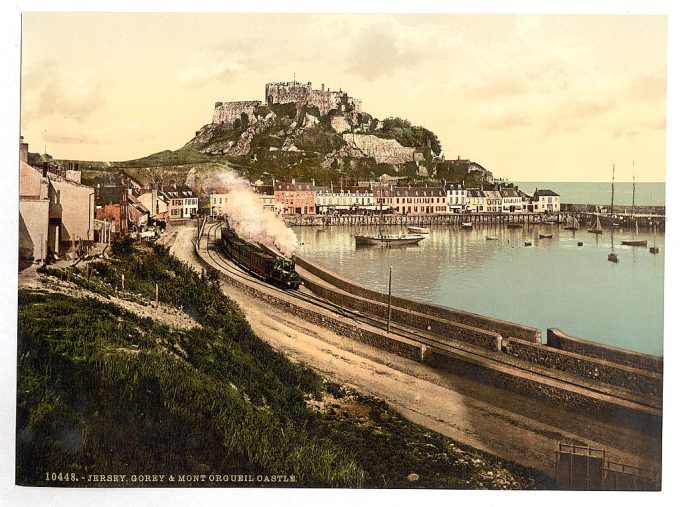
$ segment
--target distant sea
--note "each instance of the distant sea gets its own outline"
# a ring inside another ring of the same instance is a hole
[[[520,189],[529,194],[533,194],[535,188],[552,190],[559,194],[561,203],[580,204],[592,204],[605,205],[611,203],[611,182],[515,182]],[[635,205],[658,206],[665,206],[665,182],[637,182],[635,190]],[[614,200],[616,205],[630,205],[632,201],[632,182],[615,182],[614,189]]]

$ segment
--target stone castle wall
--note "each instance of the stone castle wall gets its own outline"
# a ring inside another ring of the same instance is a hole
[[[366,156],[375,158],[377,163],[381,163],[400,164],[410,162],[414,160],[415,148],[402,146],[399,142],[393,139],[385,139],[369,134],[356,134],[349,133],[343,134],[343,138],[348,144],[361,150]]]
[[[265,96],[267,104],[281,104],[299,102],[304,102],[311,106],[316,106],[322,115],[328,114],[331,110],[336,109],[340,111],[347,111],[351,109],[360,113],[362,105],[361,100],[350,97],[346,92],[326,90],[323,84],[321,90],[316,90],[312,88],[311,82],[306,83],[290,82],[278,82],[265,84]]]
[[[212,122],[214,124],[226,123],[231,124],[237,119],[241,119],[241,114],[246,114],[250,123],[256,122],[256,118],[255,114],[258,107],[262,104],[261,101],[236,101],[234,102],[216,102]]]

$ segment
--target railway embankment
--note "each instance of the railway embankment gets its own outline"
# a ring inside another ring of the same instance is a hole
[[[385,351],[481,382],[537,399],[576,409],[591,416],[608,420],[615,418],[651,433],[658,431],[661,414],[660,399],[619,386],[606,384],[598,378],[581,377],[572,372],[564,371],[498,351],[496,347],[489,349],[460,340],[430,340],[424,335],[420,338],[412,339],[369,325],[279,290],[220,269],[219,265],[197,244],[194,253],[203,266],[221,270],[224,279],[249,295],[290,312],[309,322],[326,327],[339,334]],[[506,336],[471,327],[471,331],[482,337],[485,331],[506,348],[512,337],[508,332],[514,325],[500,321]],[[530,327],[517,325],[526,338],[515,342],[540,345],[527,337],[536,336]],[[368,300],[344,306],[354,310],[378,303]],[[399,316],[401,311],[405,320],[413,317],[413,311],[400,307],[392,308]],[[431,324],[439,322],[429,315],[428,333],[446,333]],[[449,322],[446,329],[460,329],[468,324]],[[337,300],[348,302],[353,295],[345,293]],[[422,327],[425,321],[415,321]],[[338,297],[327,292],[325,296]],[[343,292],[336,287],[338,293]]]

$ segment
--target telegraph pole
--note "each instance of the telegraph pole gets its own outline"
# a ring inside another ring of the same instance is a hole
[[[389,268],[388,297],[388,303],[387,326],[387,333],[390,333],[391,315],[391,299],[392,277],[392,271],[393,267],[391,265]]]

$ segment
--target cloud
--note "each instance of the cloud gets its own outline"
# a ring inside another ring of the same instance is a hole
[[[475,100],[490,100],[508,97],[512,97],[524,94],[530,91],[531,87],[522,79],[518,77],[508,78],[493,78],[485,82],[479,82],[473,85],[465,85],[462,92],[467,98]]]
[[[662,75],[639,75],[632,79],[628,87],[628,93],[629,97],[635,100],[643,102],[652,103],[664,100],[666,96],[666,78]]]
[[[55,62],[49,61],[35,66],[28,70],[24,75],[22,81],[22,104],[24,108],[23,120],[41,121],[52,115],[82,123],[86,121],[103,103],[102,83],[95,77],[93,72],[88,70],[70,71],[59,67]]]
[[[191,86],[204,83],[210,81],[231,82],[240,75],[248,70],[246,65],[239,61],[221,60],[223,61],[212,61],[200,64],[192,64],[180,71],[177,76],[180,82],[187,86]]]
[[[381,77],[388,76],[401,69],[408,66],[417,66],[419,62],[418,54],[399,42],[399,37],[393,25],[389,24],[373,24],[364,26],[352,42],[348,55],[348,64],[345,70],[371,81]]]
[[[482,119],[478,124],[484,128],[501,130],[504,129],[528,126],[534,124],[531,118],[528,114],[520,112],[511,112],[505,113],[497,114],[485,119]]]
[[[110,140],[95,137],[87,135],[74,135],[62,133],[53,133],[46,130],[43,136],[45,142],[49,143],[64,144],[71,144],[106,145],[112,144]]]

